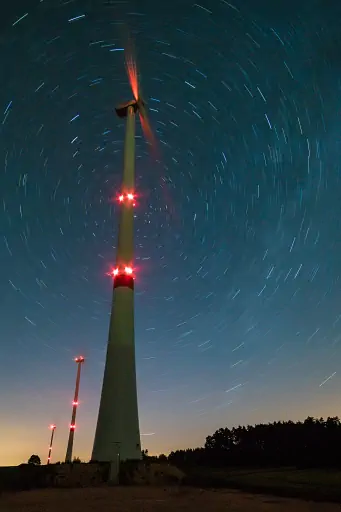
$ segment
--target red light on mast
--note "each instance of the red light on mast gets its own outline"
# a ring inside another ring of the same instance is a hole
[[[71,424],[70,426],[70,430],[75,430],[76,426],[76,425]]]
[[[52,424],[48,427],[52,430],[54,430],[56,427],[56,425]]]
[[[127,198],[129,201],[133,201],[134,199],[134,195],[133,193],[129,193],[127,194]]]
[[[79,404],[79,402],[77,401],[73,401],[72,404],[74,406],[78,406]]]
[[[131,275],[133,273],[133,269],[131,268],[132,267],[126,266],[124,270],[125,273],[129,275]]]
[[[122,193],[118,198],[120,202],[123,202],[124,198],[124,196]]]

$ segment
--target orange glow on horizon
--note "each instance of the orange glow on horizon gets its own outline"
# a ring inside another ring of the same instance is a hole
[[[39,455],[43,463],[47,458],[45,452],[44,431],[47,436],[46,408],[51,407],[51,397],[49,393],[45,393],[41,401],[31,399],[32,389],[23,389],[23,395],[15,396],[14,401],[19,400],[18,405],[22,410],[23,419],[13,409],[13,397],[8,397],[7,403],[3,402],[5,406],[2,426],[2,437],[0,441],[0,466],[16,466],[27,461],[33,452]],[[142,420],[148,425],[159,422],[159,426],[154,436],[141,436],[142,447],[148,449],[150,455],[167,453],[180,449],[195,448],[204,444],[206,436],[212,434],[218,427],[226,425],[226,417],[223,409],[214,420],[207,415],[206,419],[193,427],[193,422],[181,419],[174,424],[174,412],[166,409],[162,415],[146,406],[142,408]],[[322,404],[316,402],[316,393],[311,398],[308,392],[303,401],[298,397],[285,396],[284,401],[269,400],[263,403],[260,409],[239,411],[230,426],[235,426],[282,420],[302,421],[309,415],[316,417],[323,417],[334,416],[339,407],[339,396],[336,389],[330,396],[326,394],[326,398]],[[90,460],[93,443],[93,435],[95,428],[95,413],[97,409],[90,408],[90,413],[88,418],[77,431],[80,435],[77,439],[77,456],[86,461]],[[69,421],[67,408],[64,401],[60,401],[56,405],[55,413],[66,427],[61,429],[54,443],[52,460],[61,461],[65,459],[65,448],[69,433],[67,427]],[[97,405],[98,396],[90,384],[87,390],[89,403]],[[54,384],[52,378],[49,383]]]

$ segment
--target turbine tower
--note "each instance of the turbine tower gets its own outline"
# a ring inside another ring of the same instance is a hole
[[[56,426],[55,424],[51,424],[49,428],[50,428],[51,432],[51,435],[49,449],[48,453],[47,464],[50,464],[51,460],[51,455],[53,443],[55,431],[56,430]]]
[[[72,462],[72,454],[73,448],[74,434],[76,426],[75,419],[76,421],[76,416],[78,404],[79,387],[80,383],[81,367],[85,360],[83,356],[78,357],[73,360],[77,363],[77,372],[75,389],[74,396],[72,412],[72,417],[69,429],[69,435],[67,448],[65,460],[66,463]]]
[[[100,404],[92,456],[93,461],[103,462],[108,461],[112,462],[141,459],[141,451],[136,380],[134,319],[134,268],[133,264],[134,250],[134,234],[133,230],[134,210],[136,197],[134,189],[135,179],[135,119],[137,112],[140,116],[142,128],[149,139],[151,138],[151,130],[147,119],[143,100],[139,96],[136,64],[132,57],[127,57],[126,64],[128,75],[134,99],[126,103],[120,105],[115,109],[118,116],[126,120],[126,129],[124,149],[124,161],[122,189],[118,197],[121,209],[115,267],[111,273],[113,280],[113,294],[106,359]]]

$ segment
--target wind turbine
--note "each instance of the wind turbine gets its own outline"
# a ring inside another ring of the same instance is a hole
[[[134,319],[134,284],[135,276],[134,261],[134,238],[133,227],[135,198],[135,118],[138,113],[145,136],[153,144],[154,139],[147,116],[144,100],[140,96],[136,63],[131,53],[126,58],[126,67],[133,96],[132,100],[120,105],[115,109],[118,117],[126,119],[126,129],[124,149],[124,164],[122,188],[118,197],[121,209],[115,267],[110,274],[113,278],[113,295],[105,366],[99,411],[92,455],[92,460],[102,462],[106,461],[117,462],[127,460],[141,459],[141,451],[136,380]]]
[[[85,360],[84,356],[77,356],[74,360],[77,364],[77,371],[75,389],[74,395],[74,399],[72,403],[72,416],[70,425],[69,430],[69,435],[66,454],[65,461],[67,463],[71,463],[72,461],[73,445],[76,426],[76,417],[77,409],[79,404],[78,400],[79,392],[80,381],[81,371],[81,367]]]

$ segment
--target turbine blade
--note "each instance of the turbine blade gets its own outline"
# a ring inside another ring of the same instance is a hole
[[[145,137],[151,148],[151,153],[153,154],[153,158],[156,160],[160,160],[161,156],[160,155],[159,146],[158,148],[157,140],[152,129],[147,117],[145,113],[139,112],[140,120],[143,133]]]
[[[132,54],[132,52],[126,52],[126,68],[128,76],[129,81],[135,101],[137,101],[139,97],[138,76],[137,71],[137,67],[136,62]]]
[[[155,137],[151,128],[151,126],[149,122],[145,113],[140,112],[140,120],[142,129],[147,140],[153,145],[155,144]]]

